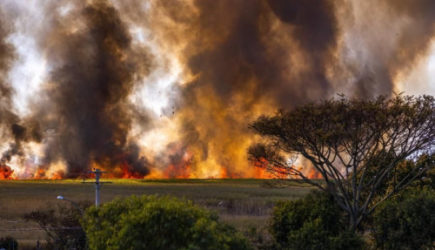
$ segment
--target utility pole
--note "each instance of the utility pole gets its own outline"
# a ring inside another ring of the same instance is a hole
[[[91,170],[90,173],[94,173],[95,175],[95,183],[94,181],[95,187],[95,205],[98,209],[100,202],[100,192],[101,184],[104,183],[112,183],[110,182],[102,182],[101,183],[100,178],[103,173],[106,173],[106,171],[101,171],[100,169],[94,168],[92,172]],[[83,181],[82,183],[93,183],[91,182],[87,182]]]
[[[100,177],[102,173],[102,171],[98,169],[94,169],[94,171],[92,171],[95,175],[95,206],[98,207],[100,202]]]

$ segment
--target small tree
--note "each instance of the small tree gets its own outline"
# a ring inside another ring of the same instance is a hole
[[[348,99],[330,100],[317,104],[311,104],[299,107],[289,112],[280,111],[275,116],[263,116],[250,125],[256,132],[265,138],[265,142],[252,146],[249,150],[250,160],[254,162],[257,166],[265,168],[282,176],[287,176],[299,178],[331,194],[336,202],[347,214],[349,218],[349,229],[354,231],[363,219],[367,217],[378,205],[395,193],[405,188],[414,180],[435,166],[429,161],[425,164],[417,164],[399,179],[395,179],[391,188],[379,198],[378,191],[393,174],[398,163],[406,159],[411,160],[424,153],[431,155],[435,145],[435,119],[434,98],[430,96],[414,97],[404,97],[400,95],[390,99],[381,96],[375,100],[364,100]],[[301,155],[309,161],[325,182],[319,182],[309,179],[300,168],[296,167],[290,159],[292,155]],[[373,169],[377,169],[374,174],[369,174]]]
[[[282,201],[277,203],[274,208],[270,224],[270,231],[275,240],[277,249],[363,249],[364,245],[364,241],[357,235],[351,232],[346,231],[346,223],[342,216],[338,216],[344,212],[337,205],[330,194],[324,193],[316,190],[303,198],[293,201]]]
[[[241,236],[234,228],[218,221],[218,216],[187,201],[181,201],[175,198],[152,196],[133,196],[126,199],[117,199],[98,208],[92,207],[87,210],[82,223],[88,237],[89,249],[228,249],[251,249],[246,239]]]

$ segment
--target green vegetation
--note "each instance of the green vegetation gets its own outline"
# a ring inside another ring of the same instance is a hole
[[[252,146],[249,151],[250,159],[253,163],[283,176],[295,176],[333,196],[336,203],[347,215],[349,231],[356,231],[368,217],[380,204],[408,186],[434,167],[433,161],[428,161],[424,164],[408,164],[408,171],[403,175],[395,174],[398,164],[406,160],[415,162],[419,157],[432,152],[435,147],[435,98],[431,96],[412,97],[398,95],[392,98],[380,97],[373,100],[344,98],[328,100],[319,103],[303,105],[289,111],[281,111],[272,116],[262,116],[250,125],[253,130],[263,137],[261,142]],[[299,155],[307,159],[322,177],[323,183],[315,182],[305,176],[304,172],[290,160],[295,155]]]
[[[126,197],[132,195],[169,195],[190,200],[195,204],[212,210],[218,213],[221,221],[231,224],[243,233],[248,233],[254,229],[265,240],[269,238],[266,228],[267,221],[275,203],[281,200],[291,200],[300,198],[309,193],[312,188],[298,182],[289,182],[285,188],[273,188],[265,187],[264,183],[270,181],[249,179],[228,179],[222,180],[218,179],[204,180],[128,180],[124,179],[118,180],[111,179],[112,184],[103,184],[101,191],[101,198],[103,203],[109,202],[118,197]],[[69,199],[77,202],[82,201],[94,202],[94,186],[90,184],[81,184],[81,180],[30,180],[28,181],[0,181],[0,211],[0,220],[1,228],[9,230],[26,229],[33,229],[29,231],[0,231],[0,238],[10,235],[18,240],[20,247],[30,246],[34,248],[38,239],[44,245],[48,235],[42,230],[32,230],[40,227],[34,220],[24,221],[23,216],[34,211],[46,211],[48,207],[55,208],[60,204],[71,206],[65,201],[56,200],[57,195],[62,195]]]
[[[338,205],[334,202],[333,197],[325,193],[316,191],[298,200],[281,202],[277,203],[274,209],[270,229],[275,240],[277,249],[362,249],[363,245],[363,240],[354,233],[346,231],[346,224],[345,215]]]
[[[250,249],[248,242],[232,227],[218,221],[218,216],[187,201],[182,201],[172,197],[144,196],[139,197],[133,196],[126,199],[118,199],[105,204],[98,209],[94,207],[88,209],[83,219],[83,223],[88,239],[90,249],[235,249]]]
[[[383,249],[430,249],[434,247],[435,239],[435,190],[427,188],[428,189],[419,189],[411,190],[381,205],[376,211],[373,216],[373,235],[377,247]]]
[[[116,198],[133,195],[154,194],[175,196],[190,200],[185,211],[178,201],[168,197],[149,201],[148,205],[180,216],[180,222],[175,223],[184,225],[182,212],[178,214],[178,209],[211,221],[201,226],[200,231],[208,232],[211,236],[209,245],[230,248],[227,235],[238,235],[235,240],[240,243],[240,234],[244,235],[256,249],[360,249],[364,246],[383,249],[425,249],[433,247],[435,239],[433,230],[435,223],[432,219],[435,201],[433,188],[434,180],[434,155],[424,154],[416,160],[405,160],[398,163],[393,170],[385,179],[373,198],[375,202],[383,198],[386,192],[394,187],[396,181],[415,169],[430,166],[428,170],[420,174],[404,191],[396,193],[391,200],[376,208],[374,213],[358,227],[357,235],[348,230],[348,221],[347,215],[332,197],[318,191],[309,194],[313,189],[299,181],[243,180],[113,180],[102,187],[102,200],[106,204]],[[62,195],[72,200],[92,202],[94,198],[94,186],[87,184],[81,184],[81,180],[70,180],[54,181],[40,180],[42,181],[0,181],[0,208],[3,212],[0,216],[1,229],[11,229],[30,228],[30,231],[0,231],[0,237],[11,236],[17,240],[21,249],[33,249],[38,239],[43,247],[56,246],[79,248],[83,246],[83,231],[56,230],[52,229],[35,231],[39,226],[53,228],[74,227],[79,225],[78,210],[67,202],[55,200],[57,195]],[[150,213],[136,211],[126,218],[116,231],[120,233],[115,237],[134,236],[134,233],[120,235],[122,230],[130,232],[139,227],[147,220]],[[366,172],[367,176],[376,175],[376,170],[381,163],[373,159],[370,171]],[[99,228],[94,228],[89,233],[96,234]],[[226,223],[235,227],[239,233],[232,228],[224,225]],[[168,230],[176,230],[170,224]],[[219,214],[219,220],[212,214]],[[160,219],[168,219],[160,214]],[[206,225],[217,225],[210,228]],[[208,212],[202,208],[213,210]],[[124,216],[118,214],[115,218]]]

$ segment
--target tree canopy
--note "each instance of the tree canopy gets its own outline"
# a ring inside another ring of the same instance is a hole
[[[435,147],[435,102],[432,96],[415,97],[398,95],[392,98],[380,97],[372,100],[350,99],[343,98],[327,100],[320,103],[301,106],[289,111],[280,111],[272,116],[261,116],[249,126],[264,138],[260,143],[253,145],[249,150],[250,160],[260,167],[266,168],[282,176],[299,178],[331,194],[337,203],[349,216],[349,227],[354,231],[361,221],[383,201],[395,193],[403,189],[413,181],[434,167],[433,161],[424,161],[424,164],[409,164],[409,172],[395,177],[391,188],[375,199],[378,191],[393,174],[399,163],[405,160],[416,161],[421,155],[432,155]],[[314,169],[319,172],[324,181],[320,182],[309,179],[300,166],[295,166],[292,159],[294,155],[301,156],[309,161]]]
[[[167,250],[174,249],[221,249],[225,250],[238,249],[252,249],[247,240],[232,227],[219,221],[217,215],[195,205],[191,202],[169,197],[149,196],[131,197],[124,199],[116,199],[97,208],[92,207],[86,211],[82,224],[86,232],[90,249],[163,249]]]

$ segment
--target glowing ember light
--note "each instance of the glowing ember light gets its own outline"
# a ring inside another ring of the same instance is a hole
[[[13,179],[13,175],[14,171],[8,166],[0,166],[0,180],[8,180]]]
[[[317,171],[313,168],[312,168],[310,169],[309,170],[307,174],[306,173],[307,178],[312,179],[321,179],[322,177],[322,175]]]

